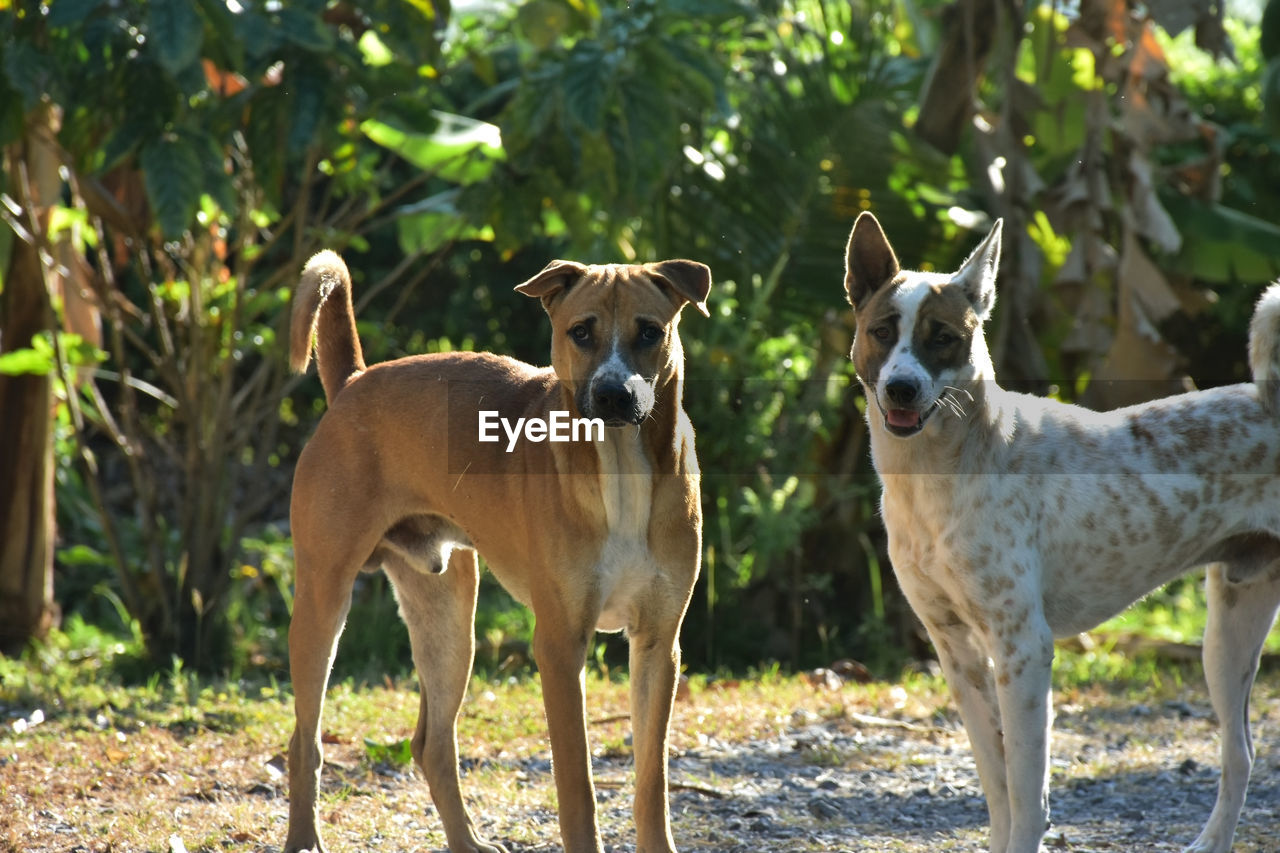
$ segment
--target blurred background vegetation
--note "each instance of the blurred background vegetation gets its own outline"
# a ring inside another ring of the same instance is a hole
[[[510,289],[556,256],[600,263],[690,256],[713,268],[712,318],[686,318],[687,396],[704,474],[705,562],[684,631],[685,664],[703,672],[774,662],[804,668],[850,656],[887,675],[929,651],[894,583],[885,552],[857,385],[847,358],[853,330],[841,287],[844,241],[858,211],[874,210],[907,266],[951,269],[1001,215],[1007,236],[992,341],[1005,382],[1101,407],[1245,378],[1244,337],[1252,299],[1280,268],[1280,5],[1233,7],[1198,0],[1021,3],[1014,0],[526,0],[144,0],[0,0],[0,273],[0,643],[14,655],[61,623],[54,640],[146,675],[176,659],[201,672],[283,674],[292,567],[287,518],[292,462],[324,408],[318,380],[288,376],[283,355],[290,289],[306,257],[323,246],[341,250],[354,272],[361,336],[370,362],[418,352],[486,348],[546,364],[550,341],[544,317]],[[410,669],[407,642],[384,578],[362,578],[337,667],[361,678]],[[487,579],[477,619],[481,669],[526,667],[530,617]],[[1193,581],[1149,601],[1150,624],[1176,626],[1195,609]],[[615,639],[601,639],[597,663],[620,660]]]

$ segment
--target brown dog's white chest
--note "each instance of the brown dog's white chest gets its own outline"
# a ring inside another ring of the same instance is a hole
[[[600,596],[601,610],[596,629],[604,631],[618,631],[627,627],[633,604],[638,594],[652,582],[655,570],[648,542],[648,534],[653,495],[652,468],[640,440],[640,429],[625,427],[606,430],[605,440],[596,444],[600,463],[599,488],[608,531],[593,570]]]

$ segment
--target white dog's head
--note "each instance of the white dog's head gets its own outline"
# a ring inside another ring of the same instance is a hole
[[[847,245],[845,288],[856,315],[856,334],[851,356],[868,397],[868,418],[875,418],[877,409],[888,433],[905,439],[923,430],[933,414],[946,405],[960,412],[964,403],[951,395],[969,395],[967,388],[977,378],[993,378],[982,327],[995,303],[995,281],[1001,245],[1002,220],[997,221],[991,231],[954,275],[904,271],[875,217],[865,211],[856,220]]]

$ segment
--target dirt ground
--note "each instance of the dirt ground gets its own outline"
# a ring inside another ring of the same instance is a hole
[[[944,695],[892,702],[893,693],[797,688],[758,692],[733,685],[680,701],[673,732],[671,809],[676,840],[682,851],[984,851],[987,815],[966,738]],[[288,805],[281,752],[292,724],[286,701],[157,725],[124,723],[125,714],[51,718],[22,732],[25,710],[9,708],[0,744],[0,850],[82,853],[113,851],[280,850]],[[1176,851],[1192,841],[1210,812],[1217,784],[1216,725],[1199,683],[1120,697],[1100,686],[1058,698],[1053,760],[1051,851]],[[379,725],[404,734],[411,729],[417,702],[411,688],[395,687],[370,706],[356,692],[331,698],[322,818],[330,850],[422,851],[443,849],[443,836],[425,784],[413,768],[372,760],[362,738]],[[463,711],[464,788],[481,832],[517,853],[560,850],[549,755],[533,692],[524,718],[516,735],[476,696]],[[1258,757],[1235,851],[1280,851],[1280,678],[1272,673],[1254,691],[1253,728]],[[634,851],[625,688],[618,688],[590,708],[602,831],[609,851]]]

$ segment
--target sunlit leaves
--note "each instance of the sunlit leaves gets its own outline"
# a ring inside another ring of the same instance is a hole
[[[469,239],[492,241],[495,235],[491,226],[477,227],[468,223],[468,219],[457,206],[460,190],[455,188],[437,194],[415,204],[401,207],[396,213],[396,223],[399,242],[402,251],[408,254],[433,252],[450,240]]]
[[[551,0],[531,0],[521,5],[517,13],[517,19],[526,40],[537,49],[542,50],[550,47],[570,26],[570,13],[565,4]]]
[[[51,352],[38,350],[34,348],[23,348],[7,351],[0,355],[0,375],[48,375],[53,371],[54,361]]]
[[[13,349],[0,354],[0,375],[49,375],[54,373],[57,362],[57,354],[51,334],[45,332],[34,336],[29,347]],[[58,340],[67,364],[78,367],[97,364],[103,360],[104,354],[91,343],[79,335],[71,333],[61,333]]]
[[[504,158],[501,134],[497,126],[460,115],[438,111],[433,114],[439,125],[430,132],[407,130],[376,119],[368,119],[360,125],[361,131],[374,142],[398,154],[419,169],[460,184],[470,184],[483,179],[491,173],[495,162]]]

